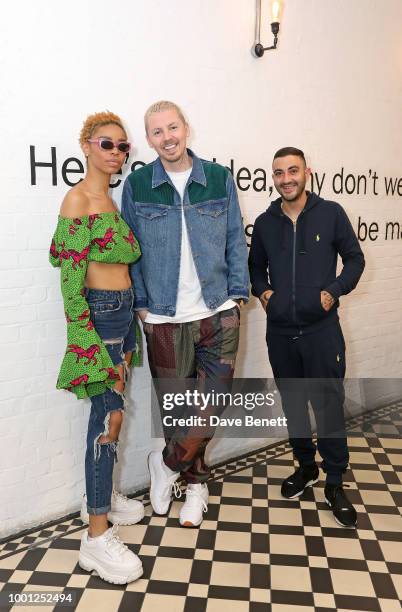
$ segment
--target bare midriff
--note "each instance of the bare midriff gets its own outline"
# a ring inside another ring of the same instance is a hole
[[[126,264],[99,263],[101,262],[90,261],[88,267],[85,282],[86,287],[92,289],[124,290],[130,288],[132,283],[129,273],[129,266]]]

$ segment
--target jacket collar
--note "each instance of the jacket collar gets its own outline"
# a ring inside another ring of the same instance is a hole
[[[205,187],[207,184],[205,173],[201,160],[194,154],[192,150],[187,149],[188,154],[192,159],[192,170],[189,178],[189,182],[197,182]],[[171,182],[167,174],[159,157],[153,162],[152,188],[158,187],[162,184],[167,182],[171,185]]]

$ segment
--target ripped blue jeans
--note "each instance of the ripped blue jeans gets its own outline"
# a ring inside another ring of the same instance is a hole
[[[114,463],[117,458],[117,441],[101,444],[98,439],[109,434],[109,427],[110,413],[117,410],[123,411],[125,402],[123,394],[108,388],[104,393],[91,397],[91,409],[88,426],[85,465],[87,508],[88,514],[97,515],[108,513],[111,509],[112,479]],[[133,307],[134,299],[134,293],[132,288],[121,291],[86,289],[86,297],[90,310],[90,317],[98,334],[107,348],[114,365],[124,364],[124,354],[135,350],[136,340],[136,324]],[[123,368],[124,376],[127,368]]]

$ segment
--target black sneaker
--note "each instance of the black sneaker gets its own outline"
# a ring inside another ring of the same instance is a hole
[[[356,511],[351,503],[347,498],[342,485],[331,485],[327,484],[324,489],[325,501],[332,511],[335,519],[338,524],[344,527],[355,527],[357,522],[357,516]]]
[[[301,466],[290,476],[282,482],[281,491],[282,496],[288,499],[291,499],[299,496],[304,492],[305,488],[311,486],[317,482],[319,477],[319,470],[316,464],[309,466]]]

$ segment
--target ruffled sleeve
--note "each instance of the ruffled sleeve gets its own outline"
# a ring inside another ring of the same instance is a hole
[[[56,388],[65,389],[74,393],[78,399],[89,397],[103,393],[107,387],[112,388],[118,378],[118,373],[105,346],[95,330],[90,318],[90,310],[84,294],[84,286],[88,263],[91,240],[91,234],[87,217],[69,219],[60,217],[51,245],[49,258],[52,265],[61,268],[60,280],[65,312],[67,323],[67,349],[60,370]]]

